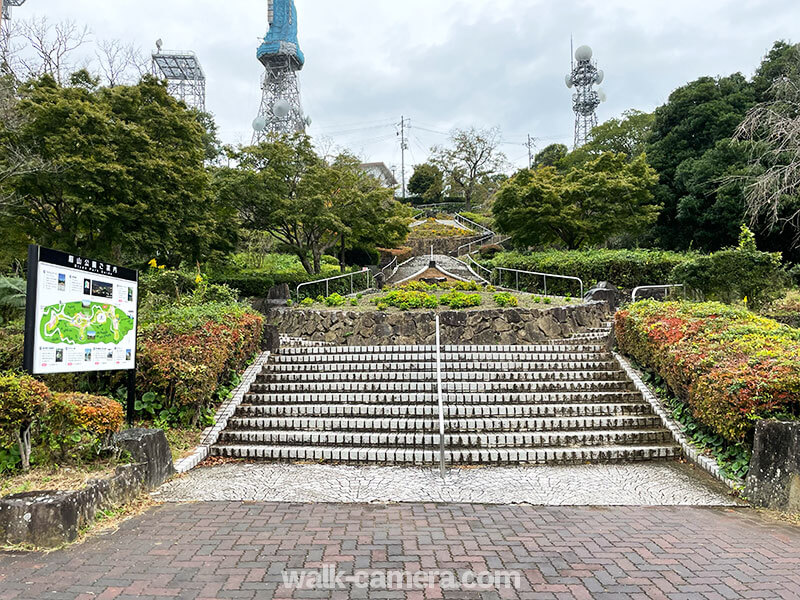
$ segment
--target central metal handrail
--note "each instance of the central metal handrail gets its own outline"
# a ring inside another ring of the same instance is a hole
[[[441,351],[440,320],[439,315],[436,315],[435,320],[436,364],[437,384],[439,423],[439,449],[440,475],[444,478],[446,474],[445,459],[445,428],[443,387],[442,378]]]
[[[507,268],[495,267],[495,272],[499,273],[502,277],[503,272],[515,273],[516,278],[515,283],[516,283],[515,290],[520,292],[519,279],[519,274],[540,276],[544,278],[544,296],[548,296],[547,289],[547,277],[553,278],[576,281],[580,283],[580,298],[584,298],[584,284],[583,280],[577,277],[536,272]],[[502,283],[499,277],[498,279],[498,284]]]
[[[386,280],[393,275],[394,275],[399,267],[398,261],[398,257],[396,255],[391,262],[384,267],[381,271],[384,275]],[[394,267],[394,269],[390,275],[386,276],[386,271],[392,269],[390,268]]]
[[[350,278],[350,294],[354,294],[354,278],[357,276],[366,274],[366,289],[370,289],[371,278],[371,274],[369,270],[365,268],[364,270],[356,271],[351,273],[328,278],[311,281],[299,284],[296,289],[296,294],[298,301],[300,298],[300,290],[305,287],[316,285],[325,284],[326,296],[327,298],[330,294],[330,282],[343,279]]]
[[[494,271],[485,267],[479,263],[470,255],[466,255],[466,257],[470,262],[474,266],[478,267],[482,271],[489,274],[488,281],[491,282],[494,272]]]

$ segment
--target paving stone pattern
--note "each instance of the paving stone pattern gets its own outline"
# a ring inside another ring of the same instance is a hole
[[[745,509],[651,508],[575,508],[432,504],[368,505],[256,503],[166,504],[123,524],[118,532],[52,554],[0,554],[0,600],[58,600],[245,599],[249,600],[303,598],[332,599],[495,599],[706,600],[741,598],[800,598],[800,527],[770,522]],[[443,588],[371,590],[347,584],[338,589],[297,590],[284,587],[282,571],[298,569],[321,569],[329,564],[345,575],[363,570],[508,572],[520,574],[514,587],[476,591]]]
[[[553,505],[609,505],[613,506],[674,505],[728,506],[738,504],[727,488],[700,470],[678,463],[662,463],[505,468],[501,467],[448,469],[444,480],[436,469],[391,467],[361,467],[318,465],[236,464],[198,469],[161,487],[153,496],[161,501],[263,501],[368,503],[373,502],[436,502]]]

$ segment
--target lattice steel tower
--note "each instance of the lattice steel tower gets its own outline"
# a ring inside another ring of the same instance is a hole
[[[26,0],[2,0],[2,19],[6,19],[6,20],[11,18],[11,7],[16,7],[20,6],[25,3]]]
[[[195,54],[191,52],[174,52],[162,50],[163,42],[159,39],[156,43],[157,51],[152,54],[152,75],[167,81],[169,93],[179,100],[183,101],[187,106],[205,113],[206,107],[206,79],[201,65]]]
[[[607,99],[602,89],[594,90],[592,86],[601,84],[604,79],[604,72],[598,69],[596,62],[592,61],[593,50],[588,46],[581,46],[575,51],[571,74],[567,75],[565,80],[568,88],[576,88],[573,97],[573,107],[576,117],[575,125],[574,148],[579,148],[591,140],[591,131],[598,123],[596,111],[599,105]]]
[[[297,73],[304,67],[305,59],[298,42],[297,11],[293,0],[268,0],[268,12],[269,30],[257,52],[257,57],[266,69],[262,79],[262,99],[258,115],[253,122],[253,143],[256,144],[274,135],[303,132],[311,120],[304,116],[301,102],[299,81]]]

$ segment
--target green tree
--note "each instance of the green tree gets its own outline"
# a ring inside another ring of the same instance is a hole
[[[562,144],[551,144],[545,148],[535,156],[533,163],[533,168],[544,167],[551,167],[560,168],[561,161],[565,159],[569,153],[569,150],[567,146]]]
[[[10,194],[0,209],[5,217],[15,219],[21,231],[39,243],[72,252],[106,257],[121,262],[146,262],[149,256],[174,265],[229,251],[235,238],[235,214],[231,207],[220,206],[210,194],[209,177],[204,165],[204,130],[195,116],[167,93],[165,85],[146,75],[138,85],[102,88],[84,71],[71,76],[70,85],[60,86],[48,75],[21,85],[19,108],[25,120],[16,131],[2,131],[3,144],[29,148],[52,168],[45,171],[22,172],[9,179]]]
[[[695,188],[711,185],[714,181],[700,182],[696,176],[692,179],[678,176],[679,167],[683,173],[693,171],[691,162],[701,160],[705,153],[716,148],[718,142],[731,137],[749,109],[755,103],[755,92],[752,85],[739,73],[720,78],[703,77],[678,89],[671,94],[668,103],[656,109],[652,132],[646,150],[648,160],[659,174],[660,182],[655,192],[656,199],[664,206],[655,231],[656,241],[664,247],[685,248],[692,245],[698,229],[697,223],[679,218],[679,206],[682,198],[692,195],[685,185],[691,180]],[[725,226],[725,232],[740,225],[741,221]],[[712,238],[720,232],[711,230],[706,235]],[[716,173],[727,170],[718,166],[712,170]]]
[[[215,178],[215,187],[220,204],[238,203],[245,228],[267,231],[287,250],[296,255],[309,274],[320,274],[322,256],[334,248],[342,254],[348,248],[384,244],[391,245],[407,236],[411,211],[395,200],[392,192],[359,168],[359,161],[350,155],[339,156],[330,164],[318,157],[308,136],[297,135],[278,139],[243,149],[234,155],[238,167],[218,169]]]
[[[566,173],[560,173],[553,167],[543,167],[533,170],[522,170],[503,185],[494,202],[493,211],[495,222],[499,230],[512,236],[516,244],[522,246],[537,246],[555,244],[571,249],[606,243],[612,237],[623,234],[634,236],[641,233],[653,224],[660,208],[653,200],[652,190],[658,177],[642,155],[629,163],[625,154],[605,153]]]
[[[500,133],[498,129],[481,130],[474,128],[468,129],[455,129],[451,135],[449,147],[433,147],[431,161],[445,174],[453,184],[451,192],[463,193],[467,210],[471,210],[476,193],[482,183],[501,171],[506,162],[505,156],[499,151]]]
[[[592,129],[592,140],[582,148],[590,154],[601,154],[605,152],[611,152],[625,154],[629,160],[632,160],[645,152],[647,141],[650,135],[655,117],[652,113],[646,113],[633,109],[623,112],[621,119],[612,118]]]
[[[409,181],[408,190],[413,195],[418,196],[431,203],[441,202],[444,195],[444,180],[442,172],[437,166],[430,163],[424,163],[414,167],[414,172]]]

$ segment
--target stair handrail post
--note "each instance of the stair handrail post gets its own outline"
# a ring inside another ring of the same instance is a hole
[[[444,408],[442,377],[441,358],[440,318],[438,313],[435,318],[435,330],[437,380],[438,407],[439,415],[439,435],[440,473],[442,478],[446,477],[445,462],[445,431]]]

